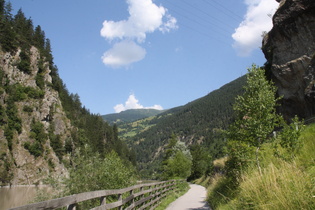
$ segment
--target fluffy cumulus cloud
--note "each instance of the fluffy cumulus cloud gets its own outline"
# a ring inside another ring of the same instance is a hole
[[[163,110],[163,107],[159,105],[155,105],[150,107],[145,107],[139,103],[139,102],[138,98],[137,100],[134,94],[131,94],[128,98],[125,104],[117,104],[114,108],[115,112],[118,113],[122,111],[124,111],[130,109],[152,109]]]
[[[133,41],[128,41],[124,40],[124,41],[114,44],[114,45],[111,49],[104,53],[102,57],[103,63],[107,65],[114,67],[112,68],[123,66],[127,66],[134,62],[140,61],[141,60],[145,57],[146,51],[145,49],[138,45]]]
[[[126,66],[132,63],[143,59],[146,51],[139,45],[145,41],[147,33],[152,33],[157,30],[158,30],[164,33],[177,28],[176,19],[167,13],[167,9],[162,6],[158,6],[151,1],[153,0],[127,0],[129,16],[126,20],[117,21],[105,20],[102,27],[100,34],[110,42],[114,40],[119,40],[119,43],[114,44],[113,48],[107,51],[102,58],[105,64],[116,67]],[[135,59],[126,59],[126,54],[130,55],[135,52]],[[123,47],[128,52],[124,52]],[[116,50],[119,46],[120,50]]]
[[[232,36],[234,40],[233,46],[237,51],[240,56],[249,56],[253,50],[257,49],[257,48],[261,47],[262,37],[263,32],[268,31],[272,28],[272,16],[275,12],[279,4],[274,0],[245,0],[245,4],[247,5],[247,12],[243,20]]]

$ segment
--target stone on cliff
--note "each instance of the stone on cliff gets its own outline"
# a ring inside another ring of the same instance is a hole
[[[278,88],[278,94],[283,97],[282,103],[279,110],[288,120],[296,115],[303,118],[307,118],[312,117],[315,113],[315,26],[315,0],[282,0],[280,5],[273,18],[273,29],[264,37],[262,49],[267,60],[267,72],[270,77],[275,83]]]

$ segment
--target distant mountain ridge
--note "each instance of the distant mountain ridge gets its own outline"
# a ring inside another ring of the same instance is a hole
[[[154,116],[162,113],[166,111],[166,110],[147,109],[132,109],[124,111],[123,111],[119,113],[108,114],[106,115],[102,115],[102,118],[107,122],[111,124],[118,123],[122,123],[131,122],[145,118]]]
[[[123,123],[118,125],[120,138],[133,148],[137,155],[137,162],[140,170],[145,177],[146,173],[149,176],[158,170],[159,164],[164,147],[173,133],[182,141],[188,145],[193,144],[201,144],[205,146],[213,158],[224,157],[224,152],[223,148],[225,144],[224,138],[222,134],[222,130],[226,129],[233,119],[233,111],[232,106],[236,96],[243,94],[243,87],[246,83],[246,76],[242,76],[203,97],[195,100],[185,105],[173,108],[155,116],[128,123]]]

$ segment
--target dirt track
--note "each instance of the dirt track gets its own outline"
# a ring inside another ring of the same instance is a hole
[[[210,210],[210,209],[205,200],[206,199],[206,195],[207,193],[205,188],[199,185],[194,184],[190,184],[190,190],[185,194],[169,205],[166,209],[167,210]]]

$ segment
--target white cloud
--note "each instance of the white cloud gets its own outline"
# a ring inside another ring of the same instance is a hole
[[[153,0],[126,0],[128,7],[129,16],[127,20],[116,21],[105,20],[103,23],[103,27],[100,32],[101,35],[109,41],[117,40],[135,40],[139,43],[143,43],[145,41],[147,33],[152,33],[157,30],[158,30],[164,33],[177,28],[177,20],[173,17],[167,13],[167,9],[162,6],[158,6],[151,1]],[[116,54],[114,61],[115,60],[124,60],[118,57],[122,54]],[[142,60],[144,56],[140,59],[136,59],[128,64],[138,61]],[[103,62],[106,64],[103,55],[103,57]],[[119,67],[119,64],[114,66]],[[108,60],[106,58],[106,63]],[[111,57],[110,60],[113,60]],[[138,48],[140,47],[138,44]]]
[[[141,60],[145,57],[146,51],[145,49],[138,45],[133,41],[129,41],[125,40],[115,44],[112,48],[105,52],[103,56],[102,57],[103,63],[114,68],[120,67],[123,66],[127,66],[134,62],[140,61]]]
[[[115,112],[118,113],[122,111],[124,111],[130,109],[152,109],[163,110],[163,107],[160,105],[156,105],[149,107],[145,107],[139,103],[139,102],[138,98],[137,100],[134,94],[131,94],[128,98],[125,104],[117,104],[114,108]]]
[[[178,27],[177,23],[177,19],[173,17],[170,15],[166,15],[167,19],[167,20],[163,25],[159,27],[159,30],[164,33],[169,32],[174,29],[177,29]]]
[[[271,15],[273,15],[277,8],[279,4],[274,0],[245,0],[245,4],[247,5],[247,12],[244,19],[231,37],[235,40],[233,46],[237,51],[240,56],[249,56],[253,50],[257,49],[257,48],[261,47],[262,35],[264,31],[269,31],[272,27],[272,20]]]
[[[101,36],[102,36],[109,40],[112,40],[116,38],[122,39],[127,38],[137,39],[140,42],[144,41],[146,37],[146,33],[151,33],[158,29],[162,31],[168,31],[177,27],[175,18],[168,14],[166,15],[167,10],[163,6],[158,6],[151,1],[153,0],[127,0],[128,6],[129,16],[128,20],[124,20],[116,22],[104,20],[103,24],[103,28],[101,30]],[[163,16],[167,20],[163,22]]]

